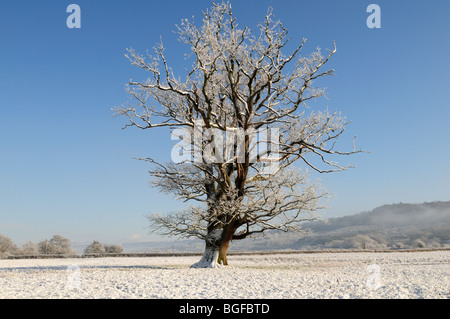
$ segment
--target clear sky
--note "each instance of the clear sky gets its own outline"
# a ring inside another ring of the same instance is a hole
[[[169,160],[172,143],[168,130],[142,131],[134,128],[122,130],[125,120],[113,117],[112,107],[128,102],[124,87],[129,79],[144,80],[146,74],[135,69],[124,56],[126,48],[132,47],[143,53],[163,37],[168,60],[175,70],[183,70],[184,55],[188,48],[179,43],[173,31],[182,18],[195,17],[199,23],[202,10],[210,6],[211,1],[160,1],[48,0],[44,1],[0,0],[0,233],[9,237],[18,245],[30,240],[37,242],[59,233],[75,242],[102,241],[106,243],[120,243],[155,239],[148,233],[146,215],[153,212],[165,212],[184,207],[171,197],[161,194],[149,185],[148,164],[131,157],[153,156]],[[450,200],[450,54],[450,1],[444,0],[369,0],[230,1],[239,24],[254,29],[263,20],[268,6],[272,6],[275,17],[281,20],[296,43],[304,37],[309,40],[304,52],[311,52],[317,47],[330,48],[334,39],[338,50],[330,64],[337,75],[319,83],[328,88],[328,98],[317,101],[312,107],[340,110],[352,123],[346,133],[347,146],[351,148],[351,138],[357,134],[357,145],[373,153],[342,158],[342,163],[354,163],[356,168],[339,173],[311,177],[335,195],[322,215],[329,218],[370,210],[382,204]],[[68,29],[66,7],[73,2],[81,7],[81,29]],[[366,7],[373,2],[381,7],[381,29],[368,29]]]

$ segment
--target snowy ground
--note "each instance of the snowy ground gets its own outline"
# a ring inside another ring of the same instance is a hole
[[[327,253],[229,256],[230,267],[219,269],[189,269],[190,265],[199,260],[200,257],[131,257],[74,259],[0,260],[0,298],[262,298],[266,299],[311,298],[429,298],[450,299],[450,251],[434,251],[430,252],[362,253]]]

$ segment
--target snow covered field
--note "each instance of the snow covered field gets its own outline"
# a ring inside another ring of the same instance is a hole
[[[277,254],[273,255],[249,255],[229,256],[230,267],[219,269],[189,269],[190,265],[199,260],[199,256],[187,257],[131,257],[71,259],[7,260],[0,260],[0,298],[262,298],[266,299],[311,298],[429,298],[450,299],[450,251],[432,251],[428,252],[356,253]]]

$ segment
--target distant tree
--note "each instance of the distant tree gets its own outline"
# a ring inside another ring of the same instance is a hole
[[[85,254],[102,254],[106,252],[104,245],[97,241],[93,241],[93,243],[86,247],[86,248],[84,251]]]
[[[358,234],[353,237],[349,239],[350,244],[351,248],[364,249],[379,249],[386,248],[386,245],[377,241],[371,237],[367,235]]]
[[[21,246],[18,250],[18,254],[28,256],[34,255],[38,255],[39,253],[39,247],[36,243],[29,241]]]
[[[123,249],[121,245],[106,245],[104,246],[106,253],[122,253],[123,251]]]
[[[46,239],[38,243],[38,249],[40,254],[46,255],[50,254],[51,249],[50,248],[50,243],[48,239]]]
[[[40,254],[51,255],[70,255],[75,254],[75,253],[72,248],[70,242],[70,240],[60,235],[55,235],[49,240],[46,239],[38,244]]]
[[[17,249],[12,240],[9,238],[5,236],[0,234],[0,258],[4,258],[8,256],[13,254],[16,250]]]
[[[418,248],[425,248],[426,246],[426,245],[423,240],[419,239],[416,239],[413,244],[413,247]]]
[[[403,242],[398,241],[398,243],[397,241],[394,245],[394,248],[398,248],[399,249],[404,248],[404,246],[405,246]]]

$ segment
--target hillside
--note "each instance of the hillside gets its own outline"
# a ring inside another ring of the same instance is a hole
[[[275,250],[292,249],[299,250],[340,249],[388,249],[435,248],[450,247],[450,201],[445,202],[434,202],[418,204],[407,204],[403,203],[381,206],[367,212],[315,222],[305,223],[304,228],[310,230],[306,233],[270,233],[264,238],[248,239],[241,241],[236,241],[231,244],[230,250]],[[202,252],[204,243],[199,240],[178,240],[167,242],[148,242],[123,244],[124,252]]]
[[[433,248],[450,246],[450,201],[445,202],[434,202],[418,204],[401,204],[384,205],[367,212],[336,218],[331,218],[326,221],[319,221],[307,223],[303,226],[311,231],[306,234],[273,234],[266,239],[255,240],[245,243],[236,243],[236,248],[245,249],[329,249],[339,248],[348,249],[380,249],[403,248]]]

